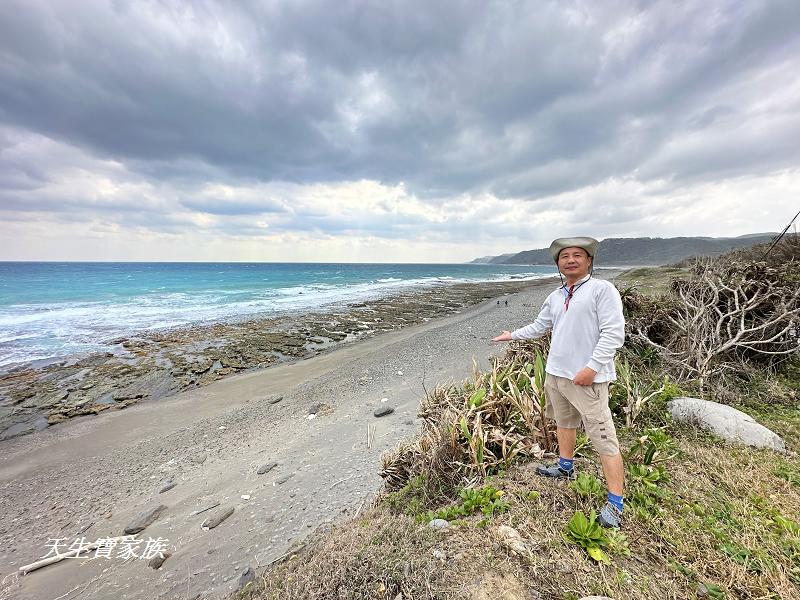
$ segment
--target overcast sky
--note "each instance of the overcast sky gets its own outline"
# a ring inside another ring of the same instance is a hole
[[[800,1],[525,2],[363,1],[165,2],[1,0],[0,13],[0,260],[150,260],[447,262],[546,246],[553,237],[576,234],[610,237],[698,235],[729,236],[781,229],[800,204]]]

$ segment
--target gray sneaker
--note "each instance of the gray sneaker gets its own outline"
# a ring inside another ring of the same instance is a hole
[[[535,472],[540,475],[553,478],[573,480],[576,478],[575,468],[570,471],[562,470],[557,463],[550,466],[538,465]]]
[[[622,512],[614,505],[610,502],[607,502],[601,510],[598,519],[599,524],[603,527],[608,528],[619,528],[622,520]]]

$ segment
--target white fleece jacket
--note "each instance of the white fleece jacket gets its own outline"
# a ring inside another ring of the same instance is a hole
[[[614,361],[615,352],[624,344],[624,321],[621,298],[616,288],[611,282],[587,276],[577,283],[567,310],[566,304],[567,288],[562,286],[550,294],[545,301],[537,318],[533,323],[512,332],[512,339],[518,340],[540,337],[549,330],[553,331],[550,351],[547,358],[546,373],[573,379],[580,370],[588,366],[596,372],[594,383],[616,380]]]

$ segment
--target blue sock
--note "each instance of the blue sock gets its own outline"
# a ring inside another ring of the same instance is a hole
[[[559,468],[564,471],[570,473],[573,469],[574,459],[569,459],[561,457],[559,459]]]
[[[622,513],[624,506],[624,497],[619,495],[612,494],[609,490],[607,498],[609,502],[617,508]]]

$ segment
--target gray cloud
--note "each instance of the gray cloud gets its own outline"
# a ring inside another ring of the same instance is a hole
[[[95,0],[77,3],[9,0],[0,4],[0,124],[18,137],[0,136],[0,211],[148,212],[166,220],[171,211],[191,211],[233,220],[212,226],[235,229],[238,217],[264,215],[275,230],[336,233],[367,232],[391,238],[424,232],[459,231],[460,225],[407,215],[389,218],[379,212],[355,222],[349,217],[290,213],[291,199],[211,197],[203,186],[210,183],[255,187],[277,182],[334,184],[368,178],[391,186],[402,182],[410,193],[435,208],[462,194],[483,194],[532,201],[622,178],[650,185],[660,180],[671,189],[796,167],[800,158],[800,92],[794,83],[800,67],[800,5],[795,0],[691,2],[678,6],[671,2],[399,2],[177,2],[124,3]],[[111,200],[50,186],[61,179],[68,164],[74,173],[91,167],[92,161],[106,161],[100,170],[111,180],[134,186]],[[646,198],[596,197],[596,225],[633,224],[645,214]],[[25,146],[19,135],[45,138],[61,148]],[[63,148],[73,148],[86,157],[84,165]],[[259,234],[261,228],[240,223],[241,230]],[[139,193],[153,196],[143,206]],[[472,223],[462,233],[476,232]]]

